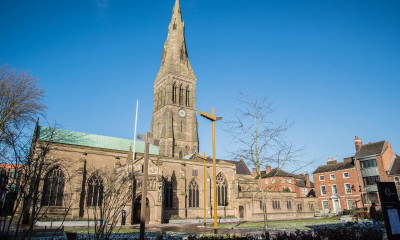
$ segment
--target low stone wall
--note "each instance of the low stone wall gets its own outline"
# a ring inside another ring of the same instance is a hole
[[[49,221],[47,222],[39,221],[35,223],[35,226],[42,227],[58,227],[62,226],[67,227],[80,227],[91,226],[95,226],[95,221]]]
[[[204,219],[170,219],[169,222],[170,224],[174,224],[191,223],[203,223],[204,221]],[[241,220],[238,218],[218,218],[218,222],[221,223],[235,222],[239,222]],[[207,217],[206,222],[210,223],[214,222],[214,219],[212,218],[208,218]]]

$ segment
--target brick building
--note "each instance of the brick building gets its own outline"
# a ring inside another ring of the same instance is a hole
[[[363,146],[361,139],[355,136],[355,143],[356,153],[354,157],[354,160],[356,164],[356,168],[359,173],[358,177],[361,184],[361,192],[363,203],[369,206],[372,202],[379,203],[378,191],[377,187],[376,182],[380,181],[385,182],[393,182],[394,178],[388,175],[396,159],[396,155],[393,150],[391,146],[388,141],[383,141],[372,143],[364,144]]]
[[[335,213],[346,209],[350,209],[353,207],[362,207],[359,184],[353,158],[345,158],[343,162],[338,163],[336,159],[329,159],[326,165],[319,166],[313,173],[316,195],[318,197],[320,209],[327,212],[329,211]]]
[[[22,175],[24,172],[23,165],[15,164],[6,164],[2,163],[4,164],[0,164],[0,209],[1,215],[11,213],[15,201],[17,197],[18,189],[20,186]]]
[[[363,145],[361,139],[355,137],[355,146],[356,152],[353,157],[349,157],[338,163],[336,159],[328,160],[326,165],[319,166],[313,173],[315,184],[316,194],[319,199],[320,208],[326,211],[338,212],[345,209],[350,209],[353,205],[357,208],[364,207],[369,207],[372,202],[379,204],[378,192],[376,182],[380,181],[385,182],[392,182],[397,180],[397,186],[400,179],[400,161],[390,145],[387,141],[382,141],[374,143],[370,143]]]
[[[315,196],[314,191],[314,184],[310,181],[308,173],[299,175],[295,174],[289,173],[278,168],[272,169],[272,171],[270,166],[266,166],[266,171],[261,171],[261,175],[262,183],[264,189],[273,192],[295,192],[297,197],[304,197]],[[253,169],[253,175],[257,176],[255,169]]]

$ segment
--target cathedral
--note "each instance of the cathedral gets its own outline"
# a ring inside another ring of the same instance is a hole
[[[196,88],[197,80],[189,61],[185,39],[185,27],[182,16],[179,0],[176,0],[168,30],[168,35],[163,48],[160,68],[154,82],[153,112],[150,132],[152,138],[161,140],[159,146],[150,145],[150,157],[146,201],[142,197],[142,184],[144,145],[143,141],[137,141],[134,150],[132,140],[44,127],[37,124],[34,135],[35,142],[52,142],[51,156],[48,161],[51,167],[44,175],[44,181],[41,191],[40,205],[49,207],[45,217],[54,218],[63,213],[62,209],[66,203],[65,197],[69,196],[70,207],[67,214],[67,219],[90,218],[87,211],[95,205],[101,203],[105,186],[102,172],[117,168],[123,168],[132,173],[135,180],[132,200],[124,209],[128,225],[139,222],[141,203],[146,203],[146,222],[151,223],[163,223],[173,219],[203,219],[205,211],[208,218],[213,217],[213,207],[217,208],[219,218],[239,218],[249,220],[259,220],[263,218],[261,199],[258,189],[258,180],[242,160],[236,161],[217,159],[217,184],[213,187],[212,174],[212,159],[203,160],[195,156],[199,151],[196,100]],[[272,220],[277,219],[303,217],[312,217],[315,210],[297,209],[277,210],[272,204],[273,199],[281,201],[305,201],[294,193],[271,192],[267,205]],[[217,196],[212,195],[214,188],[217,188]],[[215,196],[217,200],[217,206],[213,206]],[[63,159],[60,161],[54,161],[50,159]],[[67,189],[72,189],[67,195]],[[69,176],[70,181],[64,180]]]

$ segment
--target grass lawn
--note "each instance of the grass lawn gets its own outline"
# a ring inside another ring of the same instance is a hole
[[[114,234],[119,233],[133,233],[140,232],[140,230],[138,229],[119,229],[119,232],[118,229],[114,229],[113,232]],[[86,229],[70,229],[72,230],[67,230],[64,232],[73,232],[83,234],[88,233],[88,230]],[[93,228],[89,230],[89,233],[94,233],[94,229]]]
[[[336,224],[340,223],[340,217],[336,216],[335,217],[319,219],[307,219],[297,220],[275,221],[270,221],[269,220],[268,225],[270,229],[282,229],[295,230],[293,229],[310,230],[310,226],[324,225],[331,224]],[[218,227],[225,228],[235,228],[258,229],[263,229],[263,222],[242,222],[244,223],[226,224],[219,224]]]

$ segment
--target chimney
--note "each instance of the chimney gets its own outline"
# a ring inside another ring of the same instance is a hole
[[[306,187],[310,188],[311,186],[309,178],[309,175],[307,171],[305,175]]]
[[[362,145],[362,140],[360,139],[356,136],[355,137],[355,141],[354,139],[356,151],[357,153],[360,149]]]
[[[348,157],[343,159],[345,160],[342,162],[352,162],[353,161],[353,157]]]
[[[332,161],[329,157],[327,164],[328,165],[332,165],[337,163],[337,162],[336,158],[332,158]]]
[[[257,169],[256,168],[252,168],[252,170],[253,176],[257,176]]]
[[[266,174],[268,174],[271,170],[271,166],[266,166]]]

